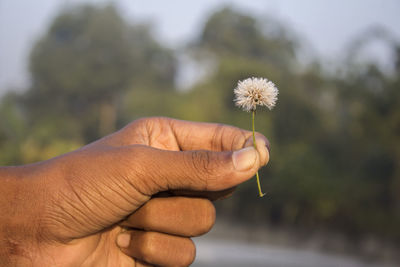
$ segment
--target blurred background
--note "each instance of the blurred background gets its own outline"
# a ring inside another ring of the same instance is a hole
[[[188,120],[226,123],[250,129],[251,115],[236,108],[233,103],[233,90],[238,80],[253,76],[266,77],[275,82],[280,90],[278,103],[274,111],[260,111],[256,117],[256,129],[268,137],[272,146],[270,163],[259,172],[266,197],[259,199],[255,179],[240,186],[232,198],[216,203],[218,215],[216,227],[207,236],[196,239],[199,254],[193,266],[394,266],[400,262],[400,18],[400,1],[294,1],[232,1],[127,1],[53,1],[0,0],[0,165],[15,165],[40,161],[70,151],[112,132],[139,117],[159,115]]]

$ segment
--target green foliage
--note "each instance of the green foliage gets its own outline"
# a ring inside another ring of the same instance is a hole
[[[121,126],[136,118],[154,115],[172,116],[181,119],[227,123],[250,130],[251,114],[243,112],[233,105],[233,90],[238,80],[253,76],[267,77],[276,83],[280,91],[278,105],[272,112],[260,110],[256,117],[256,129],[270,139],[272,148],[270,164],[261,170],[260,175],[267,196],[262,199],[258,198],[255,179],[239,187],[235,196],[230,200],[218,204],[221,213],[243,222],[266,223],[315,229],[322,228],[344,231],[354,236],[371,233],[400,240],[400,204],[400,67],[400,50],[398,45],[392,49],[396,55],[397,72],[388,75],[374,65],[359,66],[350,62],[343,66],[340,76],[326,74],[317,62],[301,67],[296,58],[298,42],[280,23],[267,20],[263,22],[253,17],[228,8],[223,9],[211,15],[198,39],[188,49],[196,57],[206,55],[215,65],[209,75],[185,92],[174,90],[177,62],[172,51],[156,41],[147,25],[127,23],[113,6],[98,7],[79,6],[64,11],[54,20],[45,36],[40,39],[32,50],[31,61],[32,84],[28,91],[20,95],[10,94],[4,97],[0,105],[0,163],[9,165],[42,160],[71,150],[112,131],[116,125]]]
[[[25,122],[23,116],[21,112],[18,108],[16,104],[16,100],[17,96],[12,93],[8,93],[1,99],[0,104],[0,152],[0,160],[1,164],[12,165],[21,163],[20,158],[20,144],[23,140],[24,133],[26,132]]]
[[[32,86],[24,97],[32,120],[41,120],[44,112],[51,110],[53,114],[79,116],[82,121],[81,134],[85,141],[93,140],[116,129],[117,114],[121,99],[130,88],[140,85],[161,86],[165,89],[171,88],[175,71],[175,61],[170,51],[160,45],[152,38],[149,27],[145,25],[131,25],[125,22],[113,6],[98,7],[86,6],[79,6],[64,11],[55,19],[46,35],[39,40],[33,49],[31,55],[30,67],[33,81]]]
[[[276,67],[281,67],[290,63],[295,53],[295,41],[286,37],[284,29],[280,27],[277,23],[271,20],[262,25],[261,22],[252,17],[229,8],[225,8],[220,11],[216,12],[210,17],[206,23],[200,39],[196,45],[219,55],[231,57],[232,56],[240,56],[249,59],[253,59],[257,61],[266,61],[272,64]],[[263,29],[273,29],[275,33],[268,36],[263,34]]]

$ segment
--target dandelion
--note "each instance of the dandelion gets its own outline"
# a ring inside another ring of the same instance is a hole
[[[234,101],[237,106],[248,112],[252,112],[252,120],[253,142],[254,148],[257,149],[255,138],[255,117],[256,109],[257,105],[261,106],[265,106],[271,110],[275,105],[277,100],[278,90],[274,83],[265,78],[258,78],[252,77],[238,82],[237,86],[234,90],[235,97]],[[262,193],[258,171],[256,174],[258,188],[260,197],[262,197],[266,194]]]

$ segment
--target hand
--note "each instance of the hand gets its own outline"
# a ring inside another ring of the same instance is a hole
[[[203,192],[227,190],[251,178],[260,166],[265,165],[269,158],[267,147],[268,141],[260,134],[257,138],[257,152],[252,148],[251,133],[234,127],[216,124],[186,122],[165,118],[151,118],[136,121],[117,132],[75,151],[38,164],[0,169],[0,175],[9,184],[1,189],[0,204],[9,203],[7,195],[12,195],[14,207],[20,212],[3,212],[0,223],[2,228],[7,227],[13,231],[3,231],[0,241],[6,240],[0,260],[5,259],[13,265],[30,266],[147,266],[151,264],[166,266],[187,266],[194,260],[195,248],[189,237],[205,233],[213,226],[216,212],[208,199],[178,196],[151,198],[160,192]]]

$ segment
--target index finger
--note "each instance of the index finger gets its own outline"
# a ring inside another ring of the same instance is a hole
[[[198,150],[221,151],[230,151],[237,150],[252,145],[252,132],[232,126],[223,124],[185,121],[163,117],[152,117],[148,118],[142,118],[131,123],[119,131],[101,139],[91,145],[101,143],[114,146],[123,146],[137,144],[141,144],[163,149],[179,151]],[[269,143],[266,137],[256,132],[256,138],[269,148]]]
[[[237,150],[252,144],[252,132],[228,125],[216,123],[211,123],[195,122],[172,119],[170,119],[169,124],[176,138],[176,140],[181,150],[195,150],[202,149],[214,151],[230,151]],[[262,139],[269,150],[269,143],[266,137],[256,132],[257,139]]]

